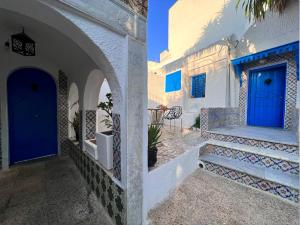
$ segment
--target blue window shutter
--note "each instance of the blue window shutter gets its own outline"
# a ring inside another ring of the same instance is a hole
[[[199,74],[201,75],[193,76],[192,79],[192,89],[191,93],[192,97],[196,98],[200,98],[205,97],[205,93],[206,79],[206,74]]]
[[[165,92],[171,92],[181,90],[181,71],[179,71],[166,75],[165,86]]]

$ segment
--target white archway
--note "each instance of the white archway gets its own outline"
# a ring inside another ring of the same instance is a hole
[[[106,96],[109,93],[111,93],[111,90],[108,81],[105,79],[104,79],[99,92],[99,97],[98,104],[100,104],[100,102],[106,102],[108,100]],[[96,128],[97,132],[107,131],[108,129],[104,124],[102,121],[106,118],[105,117],[106,113],[102,110],[98,108],[97,111],[97,117],[96,122],[97,120],[97,124]]]
[[[60,8],[48,4],[44,2],[32,0],[23,1],[15,0],[2,0],[0,3],[0,9],[7,10],[18,14],[23,15],[45,24],[58,31],[68,38],[83,50],[90,58],[106,75],[106,77],[112,87],[115,100],[121,102],[122,94],[121,88],[119,80],[124,69],[125,68],[120,67],[122,59],[118,50],[120,50],[124,47],[123,43],[126,39],[100,26],[89,20],[81,20],[76,14],[65,11]],[[97,33],[97,36],[92,34]],[[117,74],[120,74],[118,79]]]

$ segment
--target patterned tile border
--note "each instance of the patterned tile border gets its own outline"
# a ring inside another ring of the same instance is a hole
[[[59,71],[58,82],[58,109],[59,129],[59,142],[62,156],[67,154],[68,146],[67,148],[68,130],[69,125],[68,118],[68,79],[66,75],[61,71]]]
[[[104,208],[113,221],[117,225],[126,225],[126,206],[125,193],[123,189],[119,185],[115,183],[105,170],[104,170],[91,158],[86,154],[76,145],[70,140],[68,140],[69,144],[69,152],[71,157],[74,161],[76,165],[85,179],[89,187],[94,192]]]
[[[201,154],[212,154],[220,156],[238,160],[254,165],[263,166],[261,167],[271,168],[275,170],[279,170],[286,173],[292,174],[299,175],[299,164],[297,163],[290,162],[283,160],[276,159],[252,153],[245,152],[220,146],[217,146],[209,144],[204,147],[203,153],[202,151]]]
[[[288,54],[277,55],[267,58],[267,63],[263,66],[266,67],[270,65],[285,63],[287,64],[286,90],[285,103],[285,107],[284,128],[286,129],[293,130],[293,120],[295,113],[296,107],[297,85],[296,68],[296,64],[295,60],[294,53],[286,53]],[[259,66],[260,68],[262,65],[258,62],[260,61],[257,61],[244,65],[243,69],[242,80],[243,80],[242,85],[240,89],[239,103],[240,111],[240,115],[241,125],[247,125],[247,109],[248,87],[248,71]]]
[[[86,110],[85,113],[86,129],[86,133],[85,137],[87,140],[94,139],[95,139],[96,129],[96,110]]]
[[[264,141],[253,139],[240,137],[227,135],[211,133],[209,132],[205,132],[204,137],[207,139],[212,139],[216,140],[229,142],[241,144],[263,148],[268,148],[274,150],[282,151],[290,153],[298,153],[299,151],[298,146],[272,142]]]
[[[121,180],[121,138],[120,119],[120,115],[118,114],[114,114],[112,115],[113,125],[113,171],[114,177],[116,177],[120,182]]]
[[[208,124],[209,118],[209,109],[205,108],[202,108],[200,116],[201,136],[207,140],[210,139],[235,143],[248,145],[258,147],[265,148],[269,148],[275,150],[283,151],[291,153],[298,153],[299,149],[297,145],[293,145],[278,143],[267,141],[258,140],[249,138],[240,137],[221,134],[218,134],[209,132],[209,128]]]
[[[204,161],[205,165],[205,169],[216,174],[230,179],[235,181],[252,187],[260,190],[265,191],[280,197],[284,199],[292,201],[298,203],[299,201],[299,190],[294,189],[283,185],[265,180],[237,171],[223,167],[219,165]]]

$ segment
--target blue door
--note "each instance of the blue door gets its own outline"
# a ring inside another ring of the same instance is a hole
[[[30,68],[24,68],[16,71],[10,75],[7,82],[8,94],[9,135],[10,161],[11,165],[22,161],[29,160],[46,156],[57,154],[57,114],[56,91],[56,84],[50,75],[41,70]]]
[[[286,68],[287,67],[283,66],[260,70],[251,71],[249,79],[249,86],[248,109],[248,125],[270,127],[283,127],[284,121],[284,113],[285,91]]]

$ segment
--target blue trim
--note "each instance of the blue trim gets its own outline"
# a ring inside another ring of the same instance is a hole
[[[206,81],[206,74],[204,73],[197,75],[191,77],[192,85],[191,93],[191,97],[196,98],[201,98],[205,97]]]
[[[295,52],[295,59],[297,66],[297,80],[299,80],[299,41],[297,41],[288,44],[276,47],[266,50],[253,54],[231,60],[232,64],[234,68],[235,74],[239,77],[240,81],[240,86],[242,83],[242,65],[254,61],[269,57],[271,55],[276,55],[285,53],[290,52]]]
[[[165,84],[165,91],[166,93],[181,90],[181,70],[180,70],[173,73],[166,75]]]

